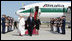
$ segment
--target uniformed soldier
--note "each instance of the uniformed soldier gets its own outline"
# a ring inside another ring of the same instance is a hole
[[[11,31],[15,30],[14,29],[13,24],[13,18],[11,16]]]
[[[62,20],[63,19],[59,18],[59,28],[61,34],[62,32],[62,28],[61,30],[62,26]]]
[[[53,31],[54,19],[55,18],[51,18],[50,24],[51,30],[49,31]]]
[[[6,17],[5,26],[6,30],[5,28],[5,32],[9,31],[8,30],[8,24],[9,20],[8,22],[8,17]]]
[[[62,33],[60,34],[65,34],[65,30],[66,18],[65,20],[66,16],[62,16]]]
[[[57,32],[60,33],[59,26],[59,18],[57,18]]]
[[[8,25],[8,32],[12,31],[10,29],[10,17],[8,15],[8,22],[9,20]]]
[[[2,33],[5,34],[5,22],[6,18],[5,20],[6,15],[2,15]]]
[[[12,27],[11,16],[10,18],[10,24],[9,28],[10,26],[10,31],[12,31]]]
[[[57,30],[57,19],[55,18],[54,22],[53,31],[56,32]]]

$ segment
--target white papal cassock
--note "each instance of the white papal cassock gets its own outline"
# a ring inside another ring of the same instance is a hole
[[[25,33],[25,25],[24,27],[25,23],[25,19],[23,18],[19,19],[19,21],[18,32],[22,35],[26,34]]]

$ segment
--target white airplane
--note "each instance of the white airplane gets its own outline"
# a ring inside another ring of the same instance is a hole
[[[71,7],[71,2],[38,2],[40,3],[35,3],[24,6],[17,11],[16,14],[18,15],[27,16],[27,18],[30,14],[31,13],[34,17],[35,11],[36,10],[38,10],[38,12],[39,17],[43,17],[46,18],[44,17],[50,18],[54,18],[63,16],[66,11],[67,13],[68,8]],[[38,8],[39,8],[40,9],[38,9]]]

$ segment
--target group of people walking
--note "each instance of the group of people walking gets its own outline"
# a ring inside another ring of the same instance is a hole
[[[2,33],[5,34],[7,32],[13,31],[15,28],[18,29],[18,32],[20,36],[27,35],[32,36],[32,34],[38,35],[39,33],[39,28],[41,24],[39,17],[40,16],[34,17],[32,15],[31,13],[30,15],[27,19],[26,21],[23,16],[20,16],[19,18],[19,22],[17,27],[17,22],[15,21],[14,20],[12,17],[4,15],[2,17]],[[51,31],[60,33],[61,34],[65,34],[65,29],[66,19],[65,18],[67,17],[63,16],[61,17],[53,19],[55,18],[51,18],[50,23],[50,25]]]
[[[38,31],[39,33],[39,28],[41,23],[39,17],[39,13],[38,15],[39,11],[38,13],[39,8],[37,7],[35,7],[35,11],[32,15],[32,13],[30,9],[30,13],[29,17],[25,20],[23,16],[21,15],[19,15],[19,22],[18,31],[20,36],[23,36],[24,34],[27,35],[32,36],[32,34],[38,35],[39,34]],[[33,15],[34,13],[34,17]]]
[[[38,35],[39,33],[39,28],[41,23],[38,15],[38,10],[36,6],[36,9],[33,17],[32,13],[30,13],[29,17],[25,20],[24,16],[20,15],[19,14],[18,22],[13,19],[12,17],[4,15],[2,15],[2,33],[5,34],[7,32],[13,31],[15,28],[17,29],[20,36],[27,35],[33,36],[31,35],[33,34]]]
[[[2,22],[2,33],[4,34],[8,32],[13,31],[17,26],[16,20],[15,22],[14,19],[12,17],[4,15],[3,14],[1,20],[2,20],[1,24]]]
[[[37,15],[36,21],[32,15],[31,13],[30,15],[27,19],[26,21],[23,16],[20,16],[19,21],[18,31],[20,36],[27,35],[33,36],[31,35],[33,34],[38,35],[40,33],[38,33],[40,25],[41,24],[40,21],[39,17]]]
[[[36,7],[35,10],[34,17],[31,12],[29,16],[25,21],[24,16],[19,15],[19,19],[18,17],[19,22],[15,21],[14,20],[12,17],[4,15],[2,17],[2,32],[4,35],[4,33],[12,31],[16,28],[17,29],[20,36],[27,35],[32,36],[32,34],[38,35],[39,33],[39,28],[41,24],[38,13],[39,13],[38,10],[40,8]],[[67,17],[63,16],[61,17],[53,19],[55,18],[51,18],[50,23],[50,25],[51,31],[57,32],[63,34],[65,34],[65,27],[66,19],[65,18]],[[17,24],[18,22],[18,26]]]
[[[66,18],[65,20],[66,16],[62,16],[62,17],[55,18],[51,18],[50,23],[51,31],[60,33],[61,34],[65,34],[65,30]]]

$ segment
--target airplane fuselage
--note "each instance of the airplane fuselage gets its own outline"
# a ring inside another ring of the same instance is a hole
[[[40,11],[38,12],[42,13],[38,16],[40,17],[44,17],[53,18],[60,17],[64,15],[65,12],[66,14],[68,6],[72,6],[71,5],[70,3],[63,3],[59,2],[61,3],[56,2],[52,3],[53,2],[44,2],[40,3],[37,3],[31,4],[23,7],[21,7],[26,9],[21,9],[17,11],[17,14],[20,15],[25,16],[29,16],[31,12],[32,13],[34,17],[35,10],[34,12],[35,6],[38,6]],[[67,6],[66,7],[66,5],[67,5]],[[30,10],[31,10],[31,11],[30,12]]]

